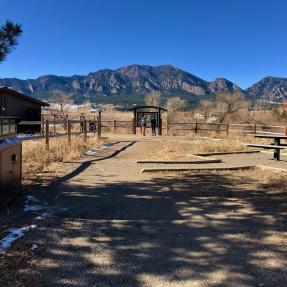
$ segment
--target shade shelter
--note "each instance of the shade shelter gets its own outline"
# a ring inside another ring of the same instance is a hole
[[[149,120],[151,117],[155,117],[156,119],[158,130],[158,134],[161,135],[162,135],[162,121],[161,116],[162,112],[168,111],[167,110],[161,107],[157,106],[135,106],[131,108],[128,110],[133,111],[134,115],[133,120],[133,134],[136,134],[137,127],[139,127],[141,126],[140,121],[144,116],[146,116],[148,120],[148,124],[149,124]]]

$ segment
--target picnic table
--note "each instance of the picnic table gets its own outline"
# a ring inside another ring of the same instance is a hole
[[[281,144],[281,140],[287,140],[287,135],[269,134],[256,134],[255,136],[256,138],[260,138],[273,139],[273,143],[269,144],[247,144],[247,146],[253,147],[257,147],[267,149],[274,149],[274,154],[273,158],[277,160],[280,160],[280,153],[281,149],[287,149],[287,144]]]

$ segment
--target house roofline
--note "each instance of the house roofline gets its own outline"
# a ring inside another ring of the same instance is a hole
[[[18,91],[11,89],[7,87],[0,87],[0,92],[4,92],[12,94],[22,98],[26,100],[34,103],[44,107],[48,107],[50,105],[47,103],[32,97],[26,95]]]

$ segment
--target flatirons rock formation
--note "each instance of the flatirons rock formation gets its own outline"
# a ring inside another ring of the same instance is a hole
[[[246,90],[249,95],[250,98],[254,100],[260,99],[261,100],[273,102],[282,102],[283,100],[287,100],[287,78],[285,78],[273,77],[269,76],[256,83]]]
[[[180,91],[182,94],[200,96],[218,93],[219,92],[227,92],[240,91],[244,93],[239,87],[227,80],[221,78],[212,82],[208,82],[194,75],[169,65],[164,65],[155,67],[144,65],[130,65],[132,66],[123,67],[116,70],[101,70],[97,72],[88,74],[87,76],[76,76],[67,77],[51,75],[42,76],[36,79],[21,80],[16,78],[8,79],[6,78],[0,79],[0,85],[10,87],[36,97],[47,97],[57,90],[62,90],[80,96],[84,99],[88,97],[126,95],[145,95],[151,91],[155,90],[164,92],[168,91],[172,94]]]
[[[42,76],[36,79],[32,79],[22,80],[14,78],[6,78],[0,79],[0,86],[7,86],[38,98],[48,99],[54,91],[61,90],[73,94],[77,101],[83,101],[90,98],[91,100],[95,99],[99,96],[135,96],[143,97],[153,90],[160,91],[168,97],[180,95],[187,97],[191,96],[199,100],[204,96],[212,96],[220,92],[238,92],[253,100],[280,101],[287,98],[287,79],[283,78],[267,77],[252,86],[245,91],[233,83],[223,78],[218,78],[211,82],[206,81],[192,74],[169,65],[154,66],[142,65],[133,65],[113,70],[107,69],[99,71],[82,76],[76,75],[68,77],[49,75]]]

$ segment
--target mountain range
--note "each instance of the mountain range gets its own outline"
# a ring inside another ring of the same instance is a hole
[[[211,97],[220,92],[240,92],[246,97],[255,100],[260,100],[272,102],[280,102],[287,98],[287,78],[267,77],[245,90],[228,80],[223,78],[218,78],[210,82],[202,79],[192,74],[170,65],[153,66],[143,65],[132,65],[114,70],[106,69],[95,72],[84,76],[76,75],[68,77],[52,75],[47,75],[34,79],[23,80],[15,78],[0,78],[0,86],[6,86],[17,90],[31,96],[49,101],[50,96],[57,90],[61,90],[72,94],[75,102],[82,102],[89,99],[93,102],[116,102],[120,104],[123,100],[127,103],[134,102],[141,102],[145,95],[155,90],[161,92],[165,98],[172,96],[180,96],[192,102],[196,102],[207,97]]]

